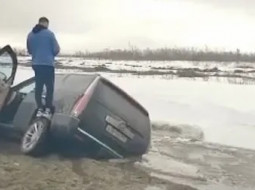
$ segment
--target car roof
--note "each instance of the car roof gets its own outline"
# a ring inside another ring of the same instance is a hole
[[[56,90],[71,91],[80,91],[84,92],[92,81],[99,75],[91,74],[57,74],[56,77],[55,84],[55,88]]]
[[[56,77],[55,81],[54,100],[56,107],[57,111],[63,113],[69,113],[71,109],[75,103],[78,97],[84,93],[89,86],[95,79],[98,75],[80,74],[57,74]]]

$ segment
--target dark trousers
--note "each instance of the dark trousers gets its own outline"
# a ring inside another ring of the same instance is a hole
[[[35,98],[38,108],[43,108],[44,106],[42,102],[42,96],[44,85],[46,88],[46,92],[47,90],[46,97],[46,103],[45,107],[52,109],[53,109],[53,98],[54,92],[55,74],[55,69],[53,66],[49,66],[33,65],[33,69],[35,73]]]

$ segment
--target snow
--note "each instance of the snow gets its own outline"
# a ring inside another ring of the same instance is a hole
[[[69,67],[77,67],[81,68],[86,67],[90,68],[98,66],[103,66],[109,69],[116,70],[124,70],[143,71],[147,71],[153,69],[161,69],[165,70],[168,69],[172,70],[188,68],[193,69],[212,69],[217,68],[222,71],[228,72],[232,72],[237,69],[243,71],[254,71],[255,67],[254,63],[248,63],[242,62],[238,63],[234,62],[202,62],[180,61],[131,61],[96,59],[77,58],[71,57],[59,57],[55,60],[57,60],[58,64]],[[31,59],[28,57],[18,57],[20,64],[26,63],[30,63]]]

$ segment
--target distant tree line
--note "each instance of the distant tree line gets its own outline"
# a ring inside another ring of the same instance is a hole
[[[96,52],[80,51],[76,52],[72,54],[62,54],[59,56],[79,57],[83,58],[96,59],[124,60],[135,60],[140,61],[144,60],[149,61],[149,60],[154,61],[205,61],[228,62],[255,62],[255,53],[241,53],[239,49],[235,51],[221,51],[211,50],[207,48],[203,50],[201,49],[197,49],[193,48],[189,49],[183,48],[163,48],[159,49],[146,49],[142,50],[138,49],[128,49],[130,50],[122,49],[108,50],[108,49],[101,51]],[[23,49],[15,49],[18,56],[28,56],[27,52]]]

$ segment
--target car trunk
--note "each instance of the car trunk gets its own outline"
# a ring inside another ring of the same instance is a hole
[[[102,77],[97,77],[96,84],[93,93],[88,102],[84,110],[79,117],[81,121],[81,131],[85,132],[92,136],[103,144],[122,156],[137,155],[142,155],[147,151],[150,141],[150,121],[148,113],[141,105],[123,91],[109,81]]]

